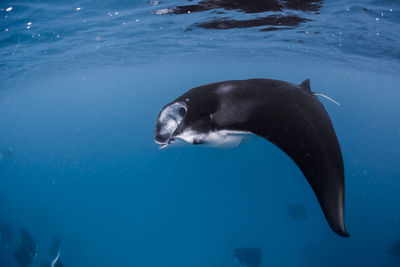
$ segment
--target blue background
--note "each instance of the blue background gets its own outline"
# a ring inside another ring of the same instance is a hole
[[[157,16],[149,12],[187,1],[163,2],[157,7],[145,1],[115,1],[104,3],[93,1],[71,1],[61,4],[56,1],[3,1],[1,5],[0,52],[0,150],[12,149],[15,157],[0,162],[0,219],[13,225],[16,235],[11,247],[0,245],[0,266],[16,266],[11,254],[18,245],[18,228],[23,225],[39,243],[38,256],[32,266],[38,266],[49,257],[49,246],[55,234],[62,239],[61,260],[65,266],[207,266],[224,267],[235,266],[231,256],[234,249],[240,247],[257,247],[263,250],[262,266],[400,266],[400,261],[387,252],[400,237],[400,117],[399,41],[400,5],[395,1],[325,1],[319,15],[305,14],[314,20],[290,31],[260,32],[255,28],[225,30],[185,29],[208,14]],[[259,137],[234,149],[216,149],[193,146],[159,150],[153,139],[155,120],[161,107],[189,89],[204,84],[227,79],[272,78],[298,83],[310,77],[312,90],[333,97],[340,105],[321,99],[331,117],[342,148],[346,178],[346,225],[351,236],[347,239],[336,236],[328,226],[312,191],[298,168],[282,151]],[[288,215],[287,205],[305,206],[309,217],[305,220],[294,220]],[[4,10],[13,5],[13,11]]]

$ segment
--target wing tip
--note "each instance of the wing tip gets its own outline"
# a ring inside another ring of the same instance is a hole
[[[335,233],[342,237],[346,238],[350,237],[350,234],[345,230],[347,229],[333,229]]]
[[[343,217],[337,221],[338,220],[332,221],[332,220],[327,218],[328,223],[331,229],[338,235],[345,238],[348,238],[350,235],[347,231],[344,224],[344,218]]]

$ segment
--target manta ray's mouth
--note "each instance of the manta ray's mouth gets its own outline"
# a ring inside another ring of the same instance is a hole
[[[169,145],[174,142],[176,142],[176,139],[175,138],[171,138],[169,139],[165,142],[160,142],[156,140],[154,141],[161,146],[158,147],[160,148],[158,149],[163,149],[167,147]]]
[[[174,136],[176,137],[171,137],[171,138],[164,142],[160,142],[156,140],[154,141],[161,146],[158,147],[160,148],[158,149],[163,149],[170,145],[174,146],[174,147],[182,145],[188,143],[187,140],[186,140],[180,136]]]
[[[167,147],[170,143],[164,143],[166,144],[161,144],[159,147],[159,149],[163,149]]]

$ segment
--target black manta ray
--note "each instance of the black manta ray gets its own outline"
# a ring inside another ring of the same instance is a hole
[[[261,137],[273,143],[286,153],[297,165],[303,173],[315,193],[326,218],[333,231],[343,237],[349,237],[344,224],[344,172],[343,161],[340,146],[330,119],[325,109],[315,94],[311,91],[309,79],[298,85],[282,81],[267,79],[252,79],[220,82],[193,88],[165,106],[158,115],[155,132],[155,141],[162,148],[179,141],[184,141],[191,144],[226,145],[237,146],[247,134],[253,134]]]
[[[31,236],[25,228],[21,227],[21,242],[20,246],[16,252],[14,252],[14,257],[15,259],[21,267],[25,267],[30,265],[32,261],[36,258],[37,252],[37,244],[36,242]]]
[[[235,261],[239,266],[248,267],[259,267],[261,262],[261,258],[262,252],[261,254],[261,249],[251,248],[237,248],[239,249],[235,249],[233,254],[233,258]]]

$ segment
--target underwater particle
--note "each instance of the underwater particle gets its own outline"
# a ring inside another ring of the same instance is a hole
[[[81,9],[81,7],[77,7],[76,10],[76,11],[80,11]]]
[[[378,20],[379,22],[379,18],[375,18],[377,22]]]
[[[32,22],[28,22],[27,24],[28,26],[32,25]]]
[[[140,20],[138,19],[134,20],[137,22],[140,22]]]
[[[114,15],[118,15],[120,13],[118,12],[114,12]]]
[[[8,32],[8,28],[6,28],[5,31]]]
[[[389,11],[392,12],[393,10],[394,9],[390,8]]]
[[[159,5],[160,3],[160,1],[149,1],[150,4],[155,5]]]
[[[6,10],[6,12],[11,12],[13,8],[14,7],[8,7]]]

